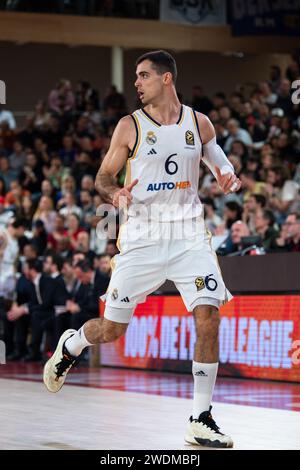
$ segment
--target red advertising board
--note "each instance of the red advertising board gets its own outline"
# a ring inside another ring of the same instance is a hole
[[[220,347],[220,363],[219,374],[224,376],[245,377],[292,381],[300,381],[300,296],[237,296],[221,309],[221,317],[219,341]],[[186,310],[180,296],[149,296],[146,302],[138,306],[124,337],[113,343],[101,345],[101,364],[106,365],[173,371],[190,371],[193,357],[195,338],[194,318]]]

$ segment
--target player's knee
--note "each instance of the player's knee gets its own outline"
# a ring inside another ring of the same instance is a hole
[[[220,320],[220,315],[218,309],[212,306],[207,306],[197,309],[194,316],[195,318],[196,333],[197,337],[200,336],[210,336],[217,335],[219,330]]]

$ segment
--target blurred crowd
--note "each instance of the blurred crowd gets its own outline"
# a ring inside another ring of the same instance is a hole
[[[205,95],[200,85],[194,88],[192,105],[195,109],[203,112],[209,116],[215,127],[218,142],[227,155],[242,183],[240,192],[224,196],[213,177],[203,166],[199,190],[200,197],[205,206],[206,224],[214,236],[218,254],[225,255],[238,254],[248,250],[249,254],[259,254],[277,252],[300,252],[300,124],[299,91],[297,97],[292,84],[300,78],[300,58],[294,57],[287,69],[283,71],[276,65],[271,67],[269,77],[252,87],[252,91],[246,96],[242,89],[236,90],[229,97],[221,92],[215,94],[211,99]]]
[[[67,79],[62,79],[50,92],[47,99],[38,101],[32,114],[27,117],[23,129],[17,126],[13,113],[2,106],[0,113],[0,333],[6,342],[8,358],[38,360],[51,352],[60,334],[69,327],[78,329],[88,319],[99,314],[99,296],[105,292],[110,278],[110,260],[118,251],[114,236],[98,236],[96,209],[102,202],[94,187],[95,175],[108,149],[113,131],[120,118],[129,112],[125,97],[114,86],[110,86],[101,98],[96,88],[86,81],[81,81],[74,85]],[[218,142],[224,150],[243,184],[240,192],[224,196],[207,167],[202,165],[198,191],[205,208],[206,223],[213,236],[219,255],[231,255],[245,253],[300,252],[300,126],[299,105],[292,101],[292,82],[300,78],[299,61],[295,56],[286,70],[273,65],[266,80],[253,86],[248,94],[241,88],[227,96],[221,91],[210,97],[206,96],[201,86],[195,86],[189,101],[182,98],[183,102],[208,115],[215,127]],[[118,178],[118,184],[122,186],[125,174],[123,169]]]

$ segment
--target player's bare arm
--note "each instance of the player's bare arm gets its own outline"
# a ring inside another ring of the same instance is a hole
[[[95,186],[100,195],[105,202],[112,203],[115,207],[119,207],[121,199],[129,204],[132,199],[131,191],[132,189],[138,181],[134,180],[131,184],[120,189],[115,180],[117,175],[125,165],[128,158],[130,149],[132,149],[134,145],[136,137],[135,127],[132,119],[130,116],[126,116],[120,120],[113,134],[109,150],[105,156],[96,177]]]
[[[208,117],[201,113],[196,113],[203,145],[203,160],[206,165],[214,175],[217,180],[219,185],[225,194],[238,191],[241,186],[241,182],[234,173],[234,169],[232,165],[221,148],[216,141],[216,136],[213,124],[211,122]]]

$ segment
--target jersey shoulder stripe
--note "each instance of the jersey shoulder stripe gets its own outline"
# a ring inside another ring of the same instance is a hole
[[[199,124],[197,118],[196,113],[194,109],[190,108],[192,113],[193,122],[194,122],[195,129],[199,137],[201,143],[202,157],[203,155],[203,143],[200,131]]]
[[[139,146],[140,146],[141,138],[141,128],[138,117],[137,117],[136,113],[134,113],[130,115],[133,120],[135,126],[136,134],[136,138],[135,143],[132,149],[129,154],[128,160],[131,160],[135,158],[137,154]]]

